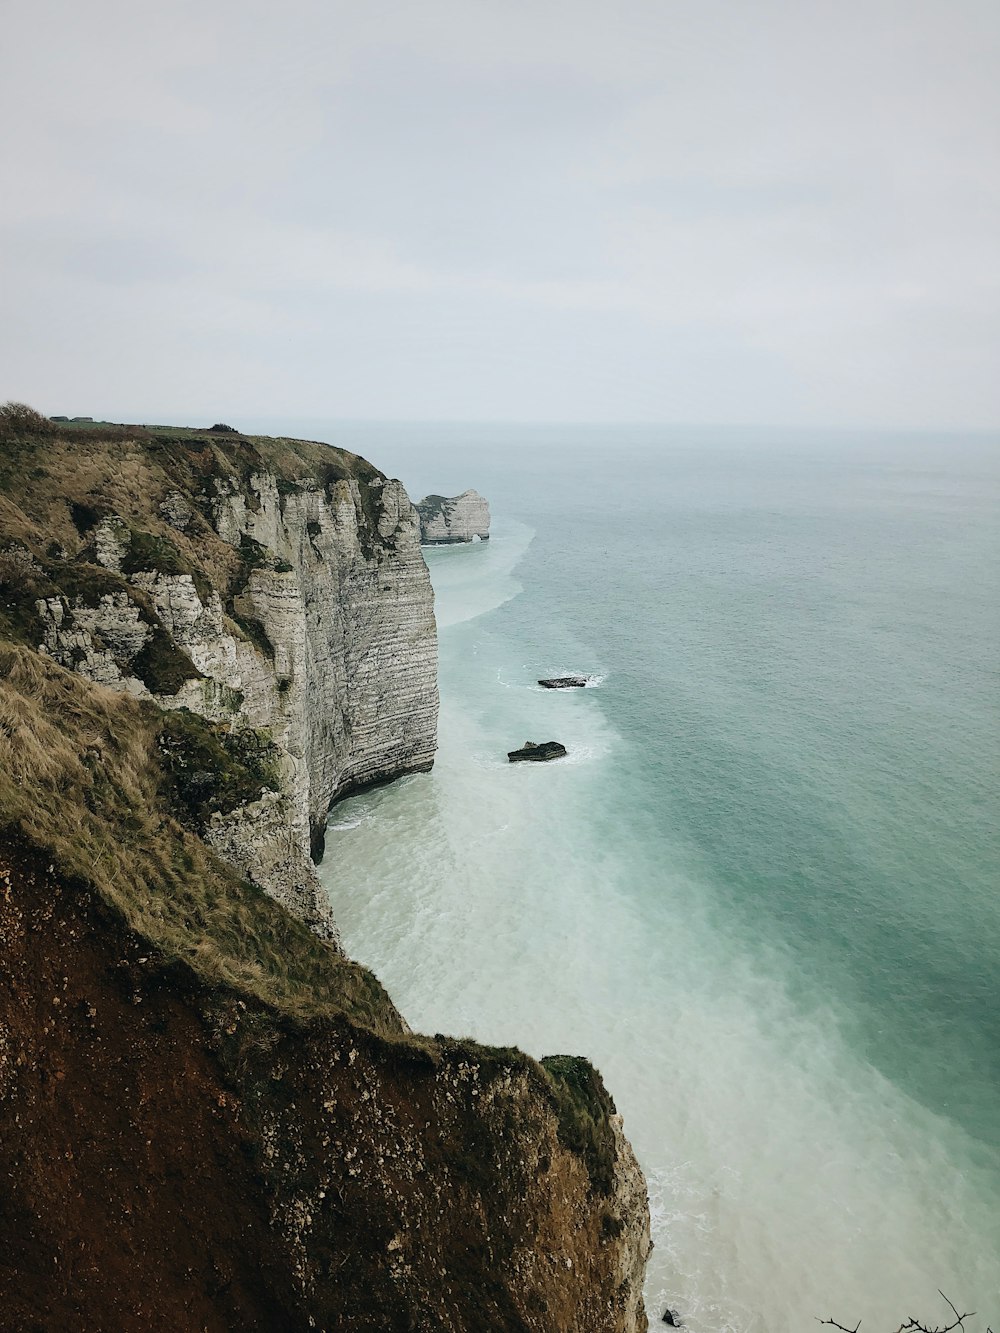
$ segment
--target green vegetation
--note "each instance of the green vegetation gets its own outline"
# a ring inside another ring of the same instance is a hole
[[[53,589],[51,583],[40,569],[33,565],[25,548],[13,545],[0,553],[0,636],[35,647],[43,641],[43,624],[35,608],[35,601],[52,594]]]
[[[230,601],[227,605],[227,614],[233,623],[247,641],[253,644],[259,653],[273,662],[275,655],[275,648],[267,633],[263,623],[258,619],[238,612],[235,608],[234,602]]]
[[[152,693],[162,695],[175,695],[188,680],[205,678],[187,654],[178,648],[159,623],[153,626],[151,635],[131,664],[131,670],[146,686]]]
[[[545,1057],[540,1063],[548,1076],[559,1121],[559,1139],[566,1147],[582,1156],[586,1161],[594,1189],[607,1195],[612,1190],[616,1157],[613,1132],[608,1118],[615,1113],[614,1103],[598,1073],[585,1058],[566,1055]]]
[[[268,733],[247,729],[232,733],[183,708],[165,713],[157,739],[165,781],[164,792],[173,810],[182,820],[200,831],[208,824],[213,813],[228,813],[245,803],[258,799],[264,790],[279,791],[278,752]]]
[[[231,872],[196,835],[169,812],[164,793],[176,788],[175,775],[158,742],[170,717],[151,704],[99,688],[24,647],[0,643],[0,806],[4,824],[47,853],[62,875],[84,881],[170,962],[186,964],[210,984],[231,986],[296,1019],[341,1014],[387,1037],[400,1037],[399,1017],[378,982],[367,970],[345,960],[275,902]],[[227,761],[249,773],[256,759],[229,755]]]
[[[102,596],[123,591],[129,596],[131,590],[125,581],[117,574],[100,566],[87,562],[72,563],[54,560],[45,564],[45,574],[52,589],[50,594],[64,597],[71,603],[77,599],[85,606],[97,606]]]
[[[122,570],[126,575],[151,570],[170,575],[179,575],[191,573],[189,563],[183,559],[170,537],[132,529],[128,549],[122,561]]]
[[[73,563],[51,559],[42,564],[33,561],[25,548],[12,547],[0,553],[0,637],[35,648],[44,641],[44,626],[35,605],[41,599],[61,597],[70,605],[97,606],[102,596],[113,593],[123,593],[140,608],[140,619],[152,628],[145,646],[127,668],[155,694],[174,695],[187,680],[203,678],[188,655],[175,645],[163,629],[148,598],[133,588],[118,574],[87,562]]]
[[[51,435],[56,434],[60,427],[27,404],[8,401],[0,405],[0,440],[25,437]]]
[[[268,560],[268,548],[244,532],[240,537],[239,551],[242,561],[248,570],[265,567]]]

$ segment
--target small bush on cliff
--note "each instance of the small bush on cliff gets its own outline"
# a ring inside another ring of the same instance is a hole
[[[183,575],[190,576],[203,603],[210,601],[213,589],[211,583],[202,570],[181,552],[170,536],[132,529],[127,551],[122,561],[122,571],[128,575],[150,571],[172,576]]]
[[[29,436],[52,435],[58,431],[59,427],[42,414],[24,403],[9,401],[0,405],[0,439],[8,439]]]
[[[198,828],[205,828],[214,813],[228,814],[241,805],[259,799],[264,790],[278,791],[277,750],[267,733],[248,729],[232,734],[185,709],[166,713],[157,740],[167,781],[166,795],[181,818]]]
[[[173,575],[190,573],[189,565],[181,556],[175,544],[167,537],[133,529],[127,552],[122,560],[122,571],[127,574],[150,571]]]
[[[614,1103],[599,1074],[585,1058],[566,1055],[545,1057],[540,1063],[548,1076],[559,1122],[559,1137],[564,1146],[581,1155],[586,1161],[594,1188],[600,1193],[609,1194],[613,1187],[616,1157],[613,1131],[608,1118],[615,1113]]]
[[[146,643],[131,664],[131,671],[154,695],[175,695],[188,680],[203,679],[203,673],[195,667],[190,657],[177,646],[160,624],[155,624]]]

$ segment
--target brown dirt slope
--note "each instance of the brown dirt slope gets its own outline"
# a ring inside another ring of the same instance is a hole
[[[293,1020],[196,976],[184,963],[169,962],[84,883],[58,874],[49,859],[8,829],[0,835],[0,1229],[0,1308],[9,1333],[133,1330],[335,1329],[435,1333],[492,1330],[602,1333],[643,1327],[633,1254],[622,1242],[642,1179],[608,1194],[596,1187],[581,1153],[567,1148],[543,1072],[521,1054],[440,1039],[426,1044],[392,1042],[343,1018]],[[592,1095],[607,1102],[597,1077],[591,1074]]]

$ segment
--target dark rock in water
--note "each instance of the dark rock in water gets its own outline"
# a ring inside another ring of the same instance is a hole
[[[582,688],[588,684],[588,677],[580,675],[572,675],[563,677],[539,680],[538,684],[548,689]]]
[[[567,753],[566,747],[555,741],[550,741],[537,744],[529,741],[520,749],[508,752],[508,759],[510,763],[526,761],[544,761],[564,757]]]
[[[664,1313],[661,1321],[671,1327],[679,1328],[683,1327],[682,1323],[678,1314],[674,1311],[668,1308]]]

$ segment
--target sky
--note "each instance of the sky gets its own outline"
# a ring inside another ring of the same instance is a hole
[[[3,0],[4,70],[0,90],[0,393],[50,412],[131,420],[256,416],[405,420],[660,422],[990,430],[1000,426],[1000,6],[993,0],[251,0]]]

